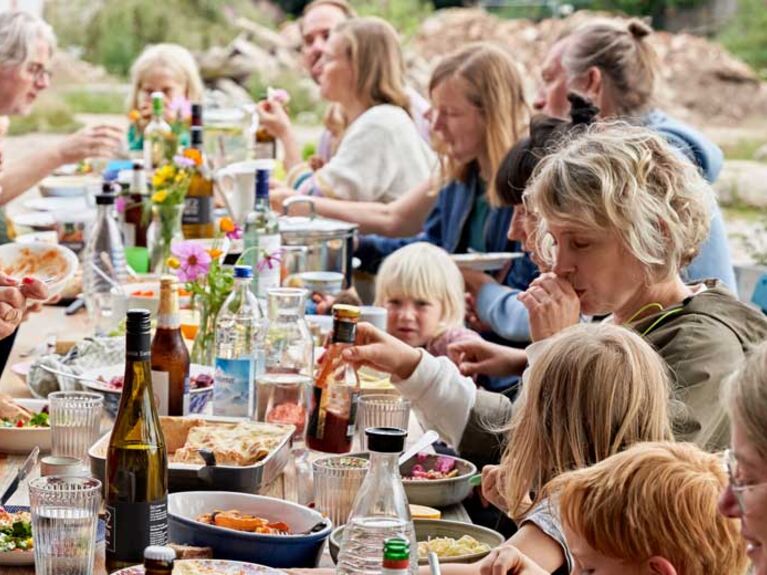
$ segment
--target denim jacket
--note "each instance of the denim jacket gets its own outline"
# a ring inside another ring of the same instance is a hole
[[[375,273],[385,257],[404,246],[417,241],[425,241],[441,247],[450,253],[465,253],[468,248],[468,223],[476,197],[485,191],[477,167],[473,165],[465,181],[453,180],[441,189],[435,206],[425,222],[423,231],[415,236],[404,238],[389,238],[372,235],[362,237],[356,252],[362,263],[362,270]],[[512,207],[490,208],[485,223],[486,248],[488,252],[521,251],[521,247],[518,242],[511,242],[506,238],[513,211]],[[504,279],[504,284],[517,289],[525,289],[538,273],[537,266],[526,256],[516,259]]]

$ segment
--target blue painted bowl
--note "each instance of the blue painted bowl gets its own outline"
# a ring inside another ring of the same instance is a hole
[[[109,366],[91,369],[81,374],[84,379],[79,381],[80,385],[87,390],[101,394],[104,398],[104,409],[112,418],[116,417],[122,391],[94,381],[100,378],[108,382],[113,376],[122,376],[124,372],[124,364],[118,364]],[[190,413],[195,414],[201,414],[213,397],[213,385],[205,388],[192,389],[190,393]],[[190,373],[192,377],[204,373],[213,376],[213,368],[192,363],[190,367]]]
[[[325,542],[332,530],[332,523],[316,511],[300,505],[275,498],[232,492],[182,492],[170,494],[168,498],[169,533],[172,543],[212,548],[215,558],[251,562],[278,568],[312,568],[318,566]],[[283,521],[290,526],[293,533],[309,530],[320,522],[325,520],[325,525],[320,531],[307,535],[269,535],[244,532],[202,523],[196,520],[199,515],[217,510],[236,510],[262,517],[271,521]]]

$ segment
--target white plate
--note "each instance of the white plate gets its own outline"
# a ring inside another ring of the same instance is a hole
[[[9,275],[19,280],[28,275],[45,281],[50,296],[56,295],[62,291],[69,281],[75,274],[79,265],[78,259],[74,252],[63,246],[32,242],[30,243],[9,243],[0,245],[0,270],[10,270]],[[21,258],[43,254],[49,252],[56,252],[57,256],[46,269],[16,269],[21,262]]]
[[[50,451],[51,447],[51,432],[50,428],[26,428],[0,428],[0,452],[17,454],[22,453],[28,453],[36,446],[40,447],[41,451]],[[33,412],[38,413],[47,405],[48,401],[43,399],[15,399],[17,403]]]
[[[16,363],[11,366],[11,371],[18,376],[21,380],[25,382],[29,372],[31,366],[34,360],[27,360]]]
[[[481,271],[486,271],[501,270],[508,261],[524,256],[522,252],[495,252],[493,253],[477,253],[451,254],[451,257],[458,267],[464,269],[471,269]]]
[[[18,243],[44,243],[54,245],[58,245],[58,237],[56,231],[49,230],[18,235],[15,237],[14,241]]]
[[[111,387],[105,383],[101,384],[97,382],[99,377],[103,378],[106,382],[117,376],[124,376],[125,372],[125,367],[123,363],[89,369],[79,375],[89,381],[81,380],[80,383],[87,388],[104,393],[110,393],[120,395],[123,391]],[[214,372],[213,367],[196,364],[190,364],[190,376],[193,377],[202,374],[207,374],[213,376]],[[191,389],[192,394],[201,392],[210,389],[210,387]]]
[[[181,560],[174,563],[178,565],[190,570],[183,572],[195,573],[199,575],[287,575],[287,572],[255,564],[224,560]],[[114,572],[113,575],[145,575],[144,566],[137,565]]]
[[[50,212],[78,212],[87,211],[92,209],[85,197],[43,197],[39,198],[33,198],[26,201],[24,205],[27,209]]]
[[[89,192],[94,193],[98,193],[101,184],[100,180],[92,175],[61,175],[57,176],[50,176],[42,180],[38,185],[41,195],[45,197],[59,197],[63,198],[80,197],[86,196]]]
[[[26,213],[11,215],[10,218],[16,226],[23,226],[35,229],[49,229],[54,227],[56,222],[53,215],[47,212],[29,212]]]

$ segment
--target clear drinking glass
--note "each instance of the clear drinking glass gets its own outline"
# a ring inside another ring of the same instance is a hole
[[[93,478],[48,476],[35,479],[29,485],[31,520],[34,543],[35,569],[36,575],[89,575],[93,574],[99,508],[101,501],[101,482]]]
[[[344,525],[347,521],[357,494],[368,471],[369,463],[367,459],[350,456],[329,456],[314,461],[312,465],[315,509],[324,515],[330,518],[335,526]]]
[[[394,395],[375,394],[377,395],[364,395],[359,398],[357,417],[357,434],[360,450],[364,451],[368,450],[365,429],[373,427],[387,427],[408,429],[411,402],[404,398]]]
[[[51,437],[52,435],[52,454],[56,456],[74,457],[79,459],[83,465],[87,464],[88,450],[97,440],[99,436],[100,422],[103,411],[103,396],[97,393],[80,391],[60,391],[49,394]]]
[[[306,290],[294,288],[276,288],[267,291],[267,309],[268,317],[266,325],[256,343],[257,371],[256,379],[257,395],[256,421],[265,421],[266,411],[272,391],[269,386],[275,381],[274,375],[292,375],[296,382],[300,381],[306,386],[305,397],[309,397],[309,387],[312,382],[314,359],[314,343],[304,316],[305,299],[307,294]]]
[[[306,246],[297,246],[283,245],[281,249],[281,285],[284,287],[300,287],[301,283],[300,274],[306,271],[307,259],[308,250]]]

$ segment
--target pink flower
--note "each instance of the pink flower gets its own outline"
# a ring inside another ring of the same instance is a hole
[[[231,231],[226,233],[226,237],[230,239],[231,240],[241,239],[243,234],[243,230],[242,229],[239,225],[235,224],[234,229]]]
[[[125,196],[118,196],[115,200],[115,208],[117,212],[121,214],[125,213],[127,206],[127,200]]]
[[[167,108],[172,112],[172,116],[175,118],[181,117],[182,118],[189,118],[191,115],[191,102],[183,97],[175,97],[171,102]]]
[[[179,279],[184,282],[192,282],[208,273],[212,259],[210,255],[203,246],[192,242],[181,242],[173,245],[171,250],[174,256],[178,258],[180,265],[176,273]]]
[[[290,102],[290,96],[288,92],[284,89],[268,87],[267,90],[267,100],[271,102],[276,102],[285,105]]]
[[[194,168],[195,164],[194,160],[179,154],[174,156],[173,160],[175,164],[179,167],[184,168]]]

